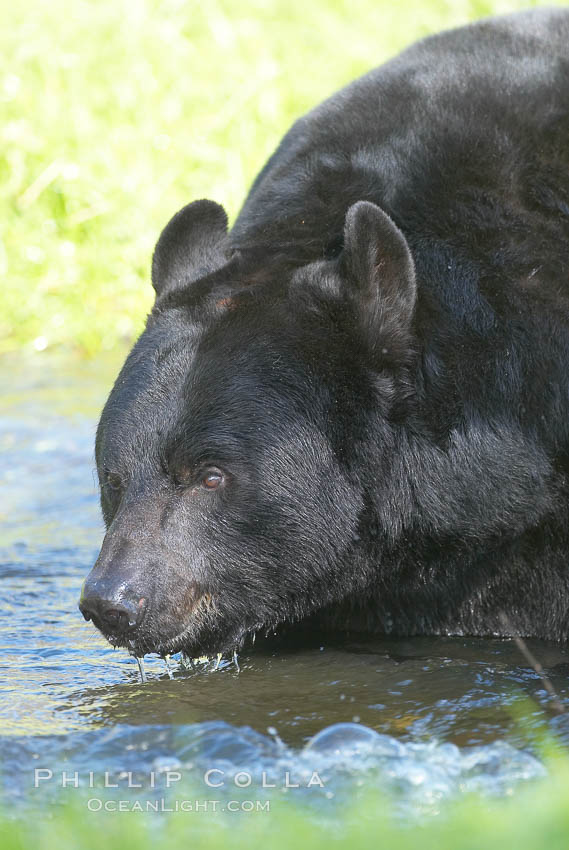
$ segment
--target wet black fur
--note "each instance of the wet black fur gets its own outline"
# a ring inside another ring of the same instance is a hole
[[[521,634],[565,641],[569,631],[569,10],[534,11],[478,24],[425,40],[331,98],[294,125],[256,180],[229,235],[223,210],[211,202],[196,202],[178,213],[159,239],[152,268],[157,302],[111,393],[98,429],[97,454],[103,511],[109,530],[98,562],[87,582],[110,595],[148,599],[143,623],[127,640],[135,652],[185,650],[194,655],[237,648],[248,634],[293,622],[304,627],[400,634],[502,634],[501,610]],[[198,483],[210,465],[226,472],[225,486],[210,493]]]

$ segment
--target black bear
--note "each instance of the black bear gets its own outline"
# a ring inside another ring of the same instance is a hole
[[[569,628],[569,9],[533,11],[482,22],[426,39],[332,97],[295,124],[258,176],[230,233],[222,207],[202,199],[177,212],[160,236],[152,261],[155,306],[109,397],[97,431],[96,455],[107,534],[98,559],[83,588],[80,609],[114,643],[137,655],[183,651],[191,656],[234,651],[251,635],[286,628],[398,634],[519,634],[565,641]]]

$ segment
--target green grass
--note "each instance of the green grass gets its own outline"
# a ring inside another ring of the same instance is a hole
[[[159,846],[161,850],[190,847],[194,850],[256,850],[283,850],[324,847],[340,850],[464,850],[567,850],[569,839],[569,807],[567,803],[569,768],[566,763],[552,766],[550,778],[540,784],[527,786],[510,799],[486,801],[476,798],[464,800],[455,805],[447,804],[439,817],[424,819],[416,825],[397,823],[390,814],[387,800],[372,797],[345,816],[342,826],[330,826],[301,814],[293,806],[275,805],[272,811],[230,815],[206,813],[139,815],[125,812],[118,814],[94,814],[76,807],[24,824],[4,820],[0,822],[0,844],[4,850],[59,850],[66,847],[76,850],[142,850],[151,846]],[[156,818],[162,819],[160,833],[149,827],[156,826]]]
[[[0,351],[67,349],[91,355],[129,343],[138,332],[153,299],[148,275],[151,253],[160,230],[174,211],[193,198],[210,197],[224,204],[234,218],[254,176],[293,120],[343,84],[427,33],[492,13],[534,5],[513,0],[411,0],[398,4],[388,0],[56,0],[25,0],[3,4],[0,34],[0,197],[2,230],[0,241]]]

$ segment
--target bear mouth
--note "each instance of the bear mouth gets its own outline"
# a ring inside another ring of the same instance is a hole
[[[155,611],[147,611],[143,623],[133,631],[120,633],[109,633],[97,626],[107,641],[115,648],[125,648],[133,657],[142,658],[148,654],[156,654],[163,657],[180,652],[189,659],[204,657],[232,654],[240,650],[247,636],[260,628],[262,624],[229,623],[222,615],[212,595],[204,592],[180,618],[178,611],[178,625],[183,624],[181,628],[172,629],[172,636],[164,634],[164,625]]]

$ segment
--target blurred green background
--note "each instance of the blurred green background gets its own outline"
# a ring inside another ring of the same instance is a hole
[[[0,180],[1,228],[0,243],[0,352],[68,350],[87,356],[124,348],[138,334],[153,298],[148,276],[152,250],[162,226],[180,206],[199,197],[214,198],[235,217],[253,178],[293,120],[343,84],[389,57],[420,36],[496,12],[505,12],[535,4],[513,0],[407,0],[402,4],[386,0],[185,0],[27,0],[3,4],[0,38]]]

